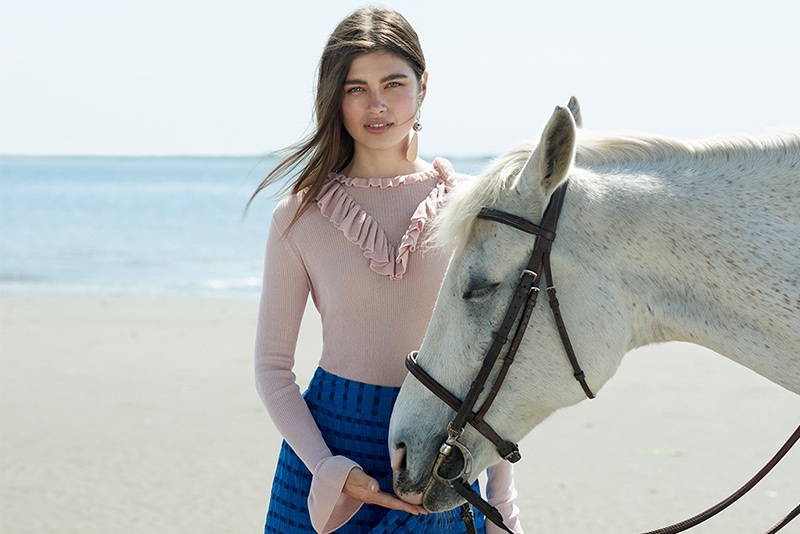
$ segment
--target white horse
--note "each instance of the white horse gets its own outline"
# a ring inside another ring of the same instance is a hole
[[[417,360],[421,367],[460,399],[464,398],[499,325],[533,246],[533,236],[497,222],[475,218],[481,207],[500,209],[538,223],[554,189],[565,180],[570,181],[552,252],[552,270],[565,323],[588,384],[595,393],[613,376],[627,351],[653,343],[682,340],[708,347],[800,395],[800,130],[761,138],[730,136],[689,143],[643,134],[603,136],[576,129],[575,115],[558,106],[546,126],[539,143],[520,147],[494,161],[481,176],[456,189],[437,221],[437,240],[456,248]],[[587,398],[574,376],[545,297],[534,312],[514,363],[485,419],[502,438],[516,443],[553,412]],[[442,484],[429,484],[433,464],[454,412],[410,375],[403,384],[391,421],[389,444],[395,471],[395,491],[407,501],[420,502],[431,511],[449,509],[464,501]],[[470,426],[460,440],[475,456],[471,478],[500,459],[494,446]]]

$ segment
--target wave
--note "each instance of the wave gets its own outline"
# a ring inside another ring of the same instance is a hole
[[[206,280],[201,283],[201,288],[208,289],[226,291],[230,290],[251,289],[261,289],[261,279],[257,277],[245,277],[247,278],[231,279],[216,279]]]

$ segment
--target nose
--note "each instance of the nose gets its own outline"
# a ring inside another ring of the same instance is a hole
[[[386,105],[384,99],[379,91],[373,91],[370,96],[369,103],[369,110],[374,112],[378,112],[386,110]]]
[[[402,441],[400,441],[395,444],[390,453],[391,464],[393,472],[396,474],[402,473],[406,468],[406,444]]]

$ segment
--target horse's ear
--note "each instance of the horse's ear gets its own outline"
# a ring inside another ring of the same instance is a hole
[[[567,106],[573,116],[577,128],[583,128],[582,114],[578,100],[575,96],[571,96]]]
[[[550,192],[556,188],[566,176],[572,164],[575,152],[576,136],[576,125],[571,111],[565,107],[557,106],[553,114],[545,127],[540,143],[534,151],[522,171],[521,176],[523,180],[539,180],[546,193]]]

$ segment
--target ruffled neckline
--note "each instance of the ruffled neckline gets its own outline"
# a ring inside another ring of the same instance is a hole
[[[448,166],[451,174],[453,174],[452,165],[446,160],[440,158],[434,161],[432,169],[411,174],[388,178],[365,178],[351,177],[337,173],[330,173],[329,179],[340,183],[345,186],[359,187],[364,188],[372,187],[385,188],[395,187],[406,184],[411,184],[430,179],[436,178],[443,174],[442,167]]]
[[[393,280],[401,280],[407,269],[410,255],[415,251],[427,222],[435,216],[445,196],[454,182],[456,175],[450,162],[442,158],[437,158],[433,163],[433,169],[412,174],[390,178],[381,178],[369,179],[347,177],[340,174],[332,173],[318,194],[316,200],[321,213],[352,243],[361,249],[372,270]],[[410,223],[397,248],[390,244],[382,228],[345,190],[345,186],[386,188],[419,182],[435,178],[437,180],[429,194],[417,207],[411,218]]]

